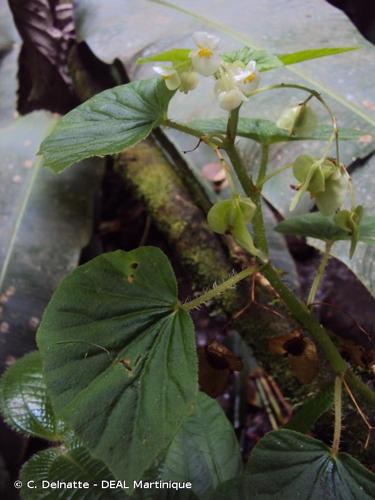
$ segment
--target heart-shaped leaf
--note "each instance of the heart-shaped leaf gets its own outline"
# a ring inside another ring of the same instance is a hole
[[[351,233],[339,227],[338,227],[334,221],[333,217],[325,216],[319,212],[315,212],[292,217],[283,221],[276,226],[276,230],[281,233],[286,234],[306,237],[310,237],[326,241],[351,240]],[[375,244],[375,216],[364,215],[360,223],[358,240],[370,245]]]
[[[42,354],[46,381],[56,412],[66,420],[92,454],[102,460],[119,479],[131,481],[140,478],[171,443],[185,418],[193,412],[197,393],[197,365],[194,329],[189,315],[179,306],[175,276],[166,256],[157,248],[147,247],[128,252],[118,251],[100,256],[80,267],[63,280],[47,308],[37,335],[38,344]]]
[[[322,442],[304,434],[288,430],[281,430],[269,433],[257,444],[253,451],[246,471],[250,482],[253,498],[260,499],[276,498],[281,500],[295,498],[302,500],[322,500],[353,499],[369,500],[375,497],[375,475],[368,470],[347,453],[339,453],[336,457],[332,456],[331,450]]]
[[[321,141],[329,139],[332,133],[332,127],[325,125],[318,125],[312,132],[307,135],[290,135],[286,129],[279,128],[276,124],[269,120],[258,118],[248,118],[244,117],[239,119],[237,133],[239,136],[252,139],[260,143],[269,144],[292,141],[307,140],[316,140]],[[190,125],[205,134],[211,135],[220,134],[226,134],[227,120],[222,118],[212,119],[198,119],[191,122]],[[364,133],[354,129],[341,128],[340,131],[340,140],[357,140]]]
[[[43,142],[40,149],[45,161],[45,165],[58,173],[77,161],[94,156],[101,156],[117,153],[133,145],[146,138],[161,122],[165,117],[169,102],[174,93],[168,90],[163,80],[156,78],[152,78],[121,85],[99,93],[76,108],[63,117],[52,132]]]
[[[188,481],[192,483],[193,491],[199,496],[203,496],[223,482],[232,478],[241,473],[242,465],[239,447],[233,428],[218,403],[203,393],[199,393],[195,413],[187,419],[168,450],[165,461],[162,468],[160,477],[164,480],[181,481]]]
[[[108,482],[114,479],[110,472],[102,462],[91,457],[87,450],[82,447],[72,449],[56,448],[50,448],[36,454],[23,465],[20,478],[23,484],[21,492],[21,497],[26,500],[54,500],[88,499],[92,500],[121,499],[129,498],[121,488],[108,488]],[[58,481],[71,483],[71,487],[61,487],[57,489],[50,484]],[[81,481],[81,486],[77,483]],[[88,484],[83,486],[84,482]]]
[[[40,437],[49,441],[61,441],[64,430],[64,424],[54,415],[51,404],[42,375],[42,364],[39,352],[34,352],[28,354],[21,358],[5,372],[1,380],[0,391],[0,400],[1,412],[7,424],[17,431],[30,436]]]

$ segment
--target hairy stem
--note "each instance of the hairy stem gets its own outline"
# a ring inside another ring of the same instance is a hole
[[[234,275],[227,280],[214,287],[191,301],[184,303],[181,307],[187,311],[190,311],[209,301],[233,287],[239,282],[246,278],[252,274],[257,271],[257,268],[252,266],[247,268],[240,272]]]
[[[330,252],[334,242],[332,241],[327,241],[325,245],[325,250],[322,258],[316,275],[313,281],[308,297],[307,301],[307,305],[309,306],[314,303],[317,292],[322,278],[328,262],[330,256]]]
[[[342,379],[339,375],[335,380],[334,404],[335,416],[334,429],[334,433],[333,442],[331,450],[334,457],[336,457],[339,451],[340,441],[341,437],[342,419]]]

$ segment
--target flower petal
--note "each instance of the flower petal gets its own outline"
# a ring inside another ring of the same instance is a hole
[[[214,54],[209,57],[201,57],[198,50],[191,52],[190,56],[192,61],[193,69],[200,74],[204,76],[210,76],[214,74],[218,69],[220,65],[220,58],[218,54]]]
[[[193,40],[198,47],[202,47],[207,48],[214,50],[218,45],[220,41],[220,39],[216,36],[203,31],[197,31],[199,32],[195,32],[192,36]]]

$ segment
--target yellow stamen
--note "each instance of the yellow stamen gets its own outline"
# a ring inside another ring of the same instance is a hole
[[[213,51],[211,49],[202,47],[203,48],[200,48],[198,52],[198,56],[201,57],[211,58],[213,55]]]
[[[253,81],[256,77],[256,74],[257,73],[253,72],[251,73],[244,79],[244,83],[249,83]]]

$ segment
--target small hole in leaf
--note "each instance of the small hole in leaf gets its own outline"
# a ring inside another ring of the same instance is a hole
[[[133,274],[132,274],[128,275],[128,276],[127,280],[129,284],[133,284],[135,280],[135,278]]]
[[[130,264],[130,267],[135,270],[138,268],[139,264],[138,262],[134,262]]]

